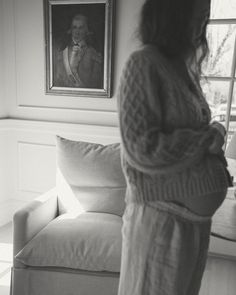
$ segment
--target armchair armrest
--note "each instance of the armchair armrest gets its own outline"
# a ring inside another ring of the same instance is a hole
[[[15,213],[13,219],[13,253],[14,257],[36,234],[58,215],[58,211],[57,192],[55,188],[40,196],[26,205]],[[14,265],[19,264],[19,262],[14,261]]]

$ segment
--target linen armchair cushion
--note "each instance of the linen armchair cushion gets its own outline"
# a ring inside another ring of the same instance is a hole
[[[44,228],[16,255],[16,259],[27,266],[40,267],[54,267],[75,269],[93,271],[103,271],[120,272],[121,248],[121,234],[122,218],[116,215],[104,213],[95,213],[85,212],[76,216],[68,213],[60,216],[53,220]]]
[[[59,209],[60,213],[70,212],[76,210],[82,212],[86,211],[91,212],[99,212],[115,214],[122,216],[125,205],[124,199],[126,187],[125,179],[121,168],[120,147],[120,143],[105,145],[94,143],[70,140],[57,136],[57,165],[58,169],[57,176],[57,183],[59,203]]]

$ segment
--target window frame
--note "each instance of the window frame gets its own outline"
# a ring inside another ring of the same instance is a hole
[[[228,138],[229,134],[229,129],[231,112],[234,94],[234,91],[236,91],[236,35],[235,33],[234,44],[233,53],[231,67],[231,71],[229,76],[220,76],[204,75],[204,79],[206,79],[209,81],[222,81],[229,82],[229,89],[227,99],[227,105],[225,122],[226,134],[225,142],[227,143]],[[208,25],[220,25],[235,24],[236,26],[236,17],[234,18],[210,19]]]

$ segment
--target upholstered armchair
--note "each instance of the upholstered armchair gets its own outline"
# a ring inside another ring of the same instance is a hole
[[[12,270],[12,276],[11,295],[113,295],[117,294],[118,288],[121,252],[121,236],[122,216],[124,208],[124,198],[126,186],[120,163],[120,144],[105,145],[83,142],[77,142],[57,137],[57,184],[55,188],[30,203],[22,209],[15,213],[13,222],[14,226],[14,264]]]

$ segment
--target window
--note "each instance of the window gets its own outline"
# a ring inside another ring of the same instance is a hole
[[[207,31],[207,36],[209,45],[210,53],[206,59],[203,66],[203,73],[206,78],[201,79],[201,84],[212,112],[212,116],[214,120],[217,120],[225,126],[227,131],[227,143],[229,143],[234,132],[236,132],[236,0],[212,0],[211,7],[211,13],[210,20]],[[235,180],[236,180],[236,160],[228,159],[229,169]]]

